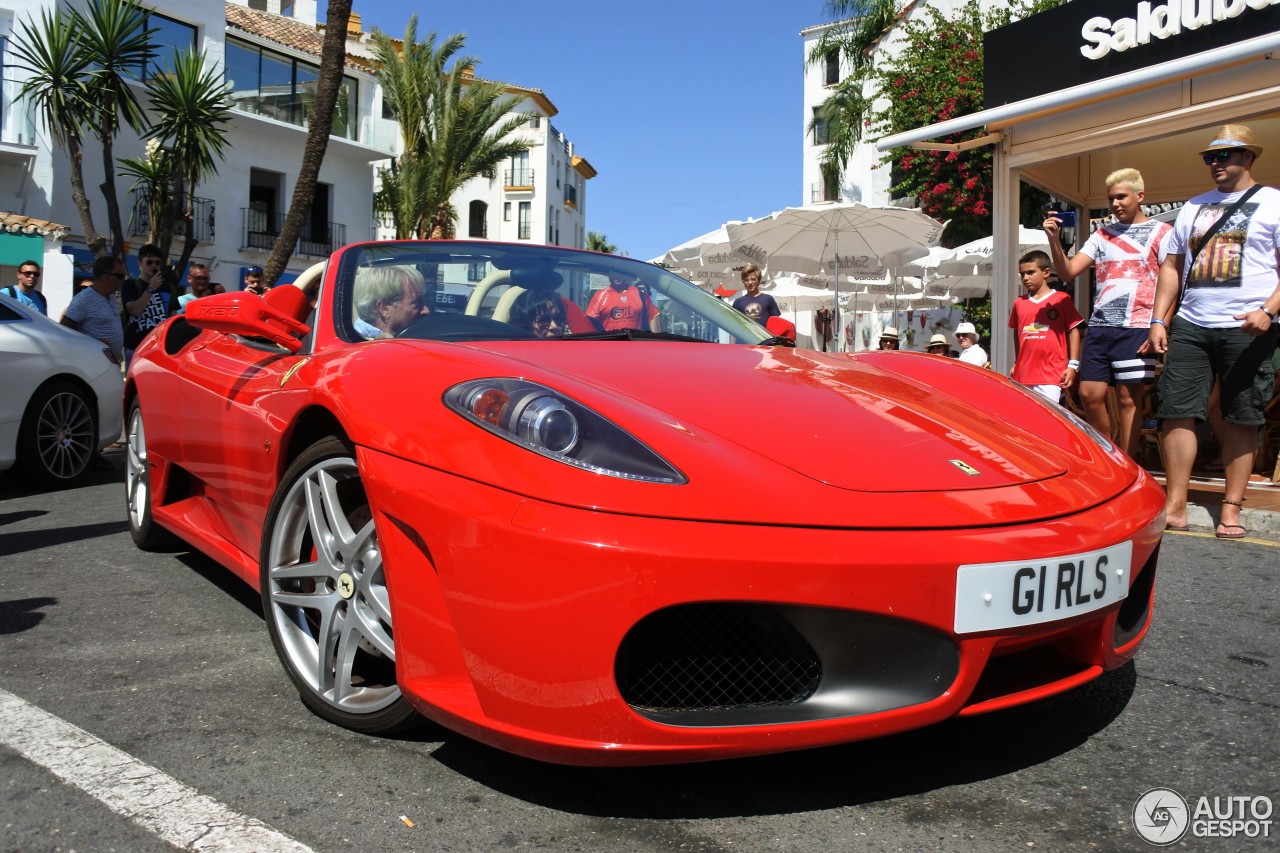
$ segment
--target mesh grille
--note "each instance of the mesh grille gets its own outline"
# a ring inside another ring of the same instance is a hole
[[[815,651],[787,622],[766,605],[712,604],[677,606],[645,617],[627,636],[620,651],[617,672],[620,692],[628,703],[638,709],[659,711],[710,710],[787,705],[804,701],[816,691],[823,671]]]
[[[164,343],[165,352],[170,355],[174,355],[201,334],[202,330],[190,324],[184,318],[177,318],[169,325]]]

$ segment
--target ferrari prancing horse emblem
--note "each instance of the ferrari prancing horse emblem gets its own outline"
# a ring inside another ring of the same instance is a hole
[[[975,468],[963,461],[958,459],[951,459],[950,462],[952,464],[962,471],[970,476],[979,476],[980,472]]]

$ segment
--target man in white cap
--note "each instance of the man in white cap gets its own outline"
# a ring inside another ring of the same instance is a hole
[[[878,350],[896,351],[900,349],[899,333],[896,328],[890,327],[885,327],[880,336],[878,346]]]
[[[989,361],[987,353],[978,343],[979,337],[974,323],[965,321],[958,324],[955,335],[960,352],[959,357],[961,361],[981,367],[988,367]]]
[[[1235,540],[1248,535],[1240,520],[1259,428],[1265,421],[1264,410],[1275,383],[1271,360],[1280,332],[1280,190],[1256,184],[1250,169],[1263,150],[1246,125],[1224,125],[1200,153],[1216,188],[1190,200],[1178,213],[1160,270],[1149,337],[1153,351],[1167,354],[1167,363],[1159,381],[1157,417],[1163,420],[1162,454],[1166,469],[1166,523],[1170,529],[1186,529],[1189,478],[1198,450],[1195,424],[1206,419],[1208,397],[1216,379],[1220,384],[1221,409],[1224,416],[1223,455],[1226,483],[1216,536]],[[1164,319],[1176,307],[1176,313],[1167,325]]]

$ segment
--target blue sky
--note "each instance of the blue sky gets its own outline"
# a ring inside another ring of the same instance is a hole
[[[479,57],[478,76],[543,90],[561,112],[551,121],[600,174],[587,185],[587,228],[604,234],[622,252],[645,260],[733,219],[761,216],[786,206],[801,204],[803,28],[826,22],[822,0],[733,3],[726,0],[651,0],[637,4],[564,2],[518,3],[507,0],[422,4],[374,0],[359,0],[353,5],[366,30],[376,26],[396,38],[402,37],[411,11],[417,8],[419,40],[432,30],[441,34],[466,33],[465,53]]]

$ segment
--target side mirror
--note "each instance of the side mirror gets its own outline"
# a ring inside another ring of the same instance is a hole
[[[301,338],[310,331],[310,327],[274,306],[279,299],[268,301],[272,291],[265,297],[243,292],[216,294],[192,301],[188,304],[184,315],[187,321],[198,328],[250,337],[266,338],[295,354],[302,346]]]

